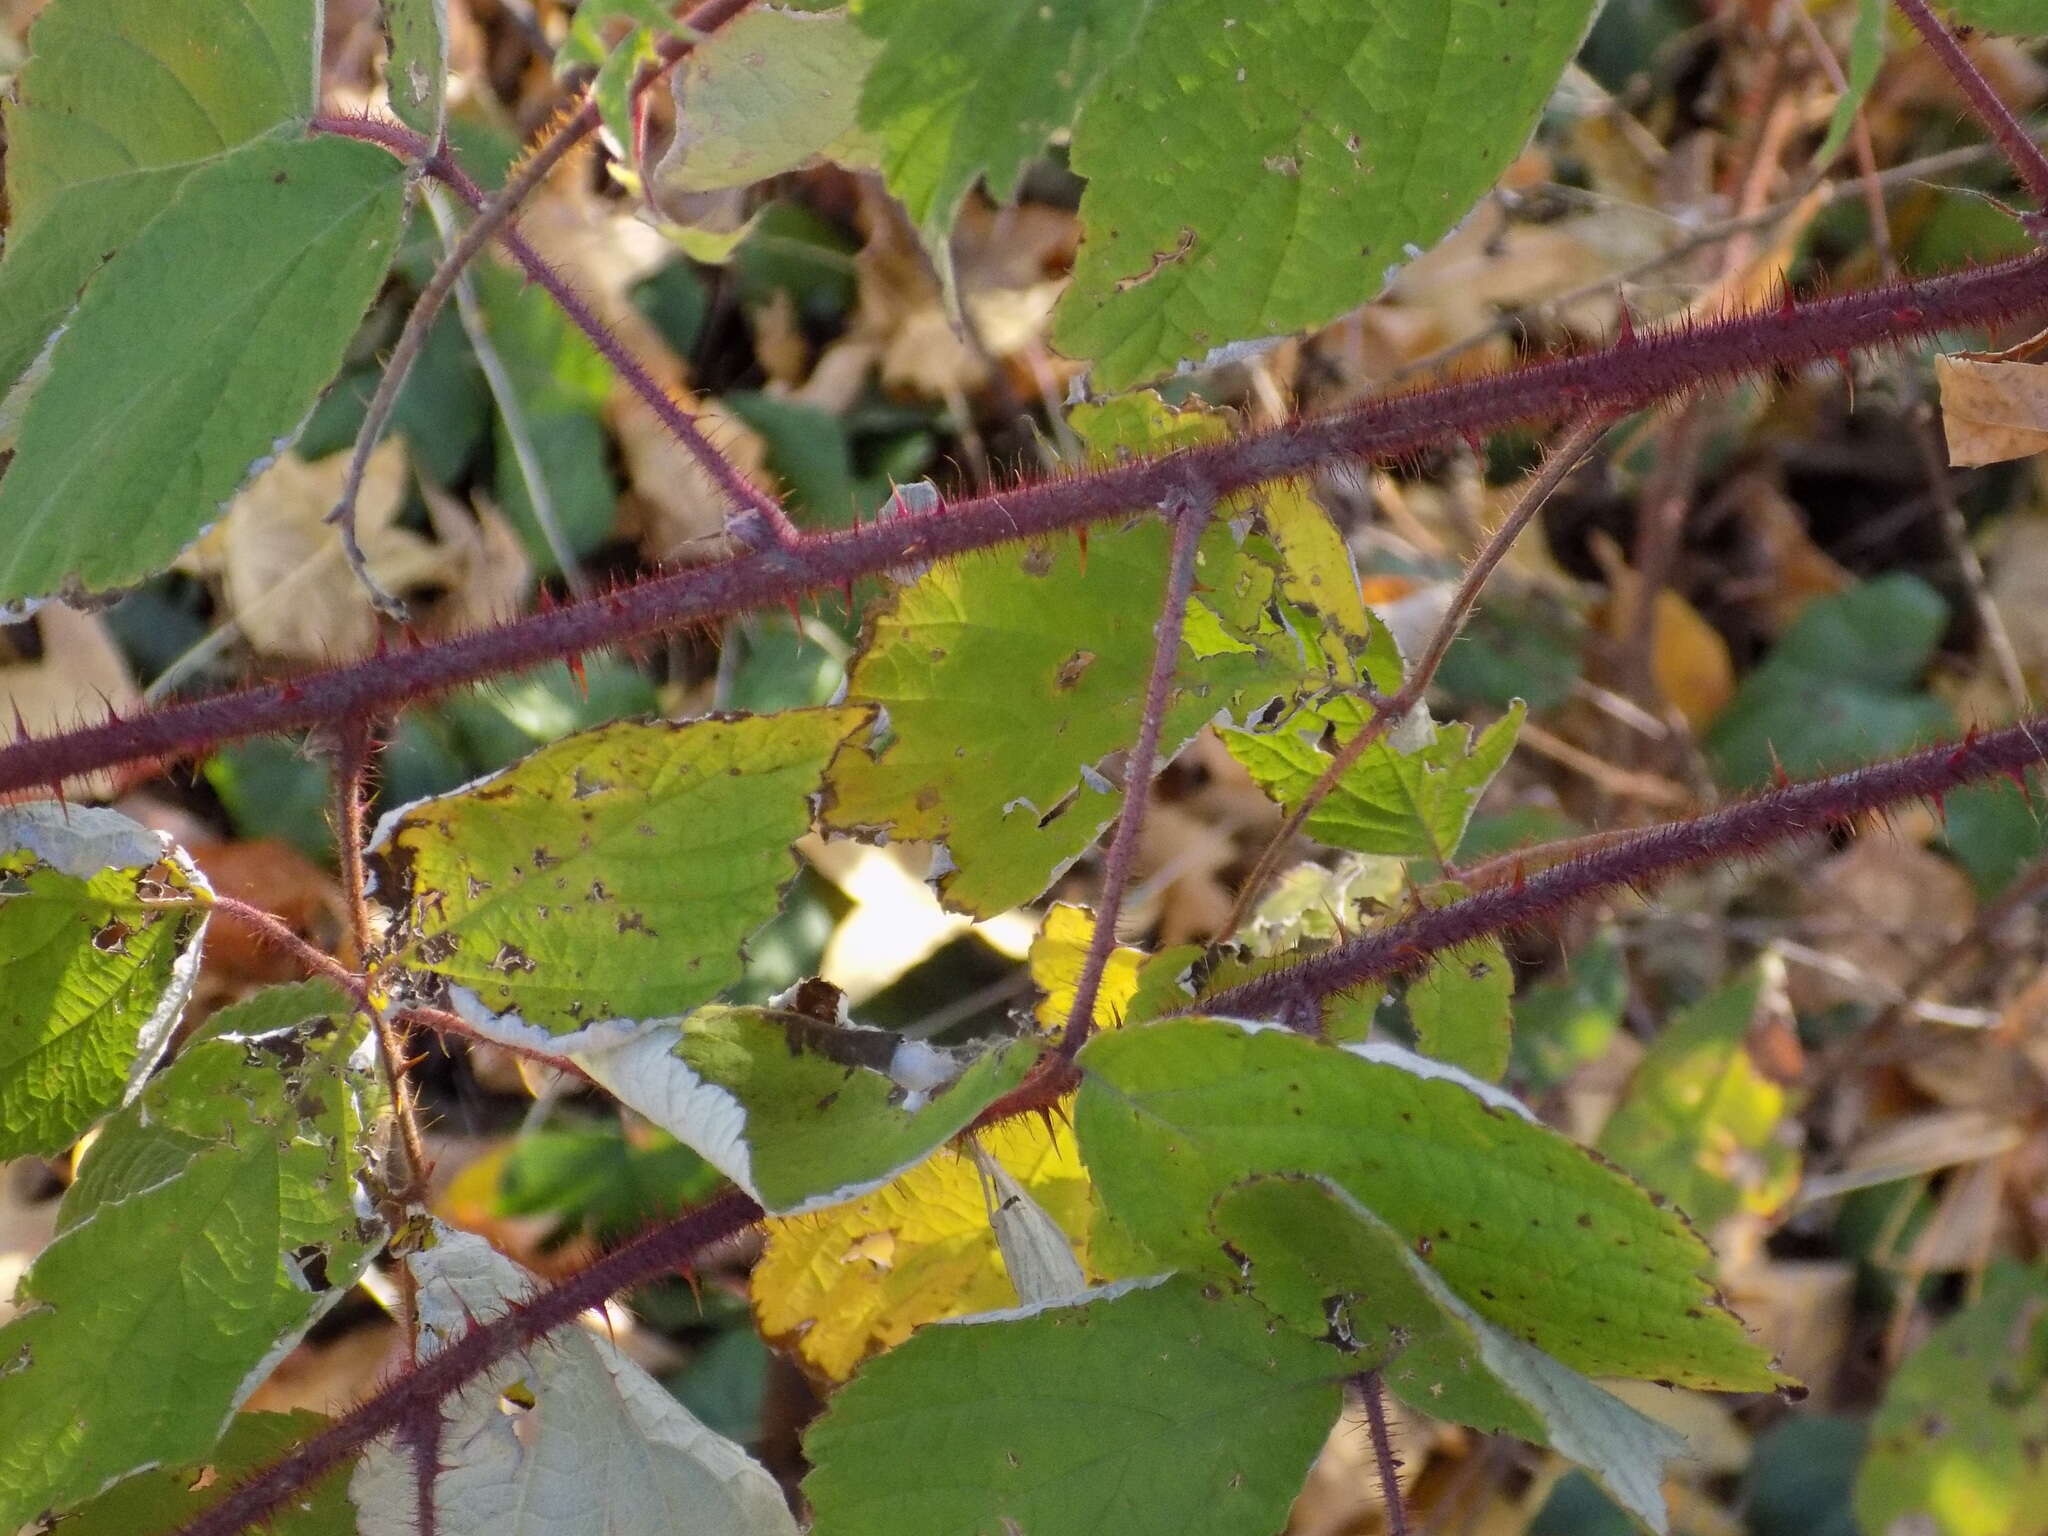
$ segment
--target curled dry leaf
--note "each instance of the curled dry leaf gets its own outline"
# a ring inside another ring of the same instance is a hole
[[[1950,463],[1958,467],[1985,465],[2028,456],[2048,448],[2048,368],[2037,364],[1954,355],[1934,359]]]
[[[0,709],[10,733],[18,720],[32,735],[43,735],[106,719],[110,710],[127,715],[140,699],[126,664],[101,617],[52,602],[45,605],[31,618],[0,632]],[[64,794],[77,799],[105,799],[116,793],[117,777],[109,771],[66,780]]]
[[[346,474],[347,456],[337,454],[312,464],[287,453],[253,481],[232,501],[227,518],[187,555],[183,564],[220,579],[228,615],[255,651],[267,657],[314,663],[360,657],[375,647],[379,618],[366,590],[349,569],[338,529],[324,521],[340,497]],[[406,492],[408,470],[404,445],[396,437],[381,444],[369,459],[357,505],[357,531],[372,577],[386,590],[396,592],[444,578],[441,557],[430,541],[396,524]]]

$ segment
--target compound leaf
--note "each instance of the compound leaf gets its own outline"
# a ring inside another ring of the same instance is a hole
[[[0,270],[0,396],[41,352],[100,265],[163,210],[191,174],[286,123],[310,115],[315,103],[320,12],[301,0],[52,0],[33,23],[31,55],[6,113],[7,187],[11,224]]]
[[[168,1044],[197,976],[209,889],[189,860],[164,837],[111,810],[39,803],[0,809],[0,969],[7,981],[0,993],[0,1158],[60,1152],[146,1078]]]
[[[1413,747],[1404,739],[1413,727],[1400,725],[1369,747],[1310,815],[1305,830],[1319,841],[1365,853],[1446,861],[1455,853],[1482,792],[1509,756],[1527,710],[1519,701],[1476,736],[1468,724],[1422,725],[1424,740]],[[1370,718],[1370,707],[1353,698],[1341,697],[1317,706],[1307,706],[1278,728],[1257,733],[1229,728],[1221,732],[1227,748],[1267,794],[1289,810],[1298,805],[1333,761],[1319,744],[1332,725],[1346,741]]]
[[[215,1016],[209,1034],[151,1080],[94,1143],[60,1212],[58,1232],[22,1281],[23,1313],[0,1332],[0,1358],[10,1366],[0,1398],[0,1527],[13,1528],[44,1508],[91,1496],[113,1479],[158,1463],[195,1459],[210,1452],[233,1411],[320,1312],[346,1292],[382,1238],[355,1210],[362,1124],[372,1088],[347,1061],[361,1037],[341,993],[319,982],[267,994]],[[282,1015],[295,1015],[295,1028],[269,1028]]]
[[[333,375],[394,254],[405,201],[405,169],[391,154],[354,141],[276,136],[255,141],[189,174],[175,200],[100,270],[55,346],[22,419],[17,454],[0,485],[0,524],[11,531],[0,561],[0,600],[117,588],[160,570],[218,516],[221,504],[294,438],[319,391]]]
[[[1151,8],[1134,46],[1124,50],[1082,110],[1073,138],[1073,168],[1089,179],[1081,209],[1085,233],[1072,284],[1055,317],[1060,349],[1093,360],[1095,386],[1114,390],[1244,342],[1314,326],[1375,296],[1393,269],[1449,231],[1520,151],[1591,20],[1593,0],[1455,0],[1420,6],[1409,0],[1310,0],[1250,8],[1229,0],[1190,0]]]
[[[870,1364],[836,1395],[805,1441],[814,1470],[806,1482],[821,1536],[899,1536],[1016,1529],[1037,1536],[1083,1536],[1111,1529],[1132,1536],[1259,1536],[1278,1529],[1339,1408],[1347,1358],[1328,1346],[1272,1325],[1258,1304],[1184,1277],[1090,1292],[1078,1302],[934,1325]]]
[[[833,763],[824,820],[838,831],[944,841],[954,866],[939,885],[954,908],[988,917],[1037,896],[1096,839],[1120,806],[1122,793],[1099,768],[1136,738],[1171,542],[1165,522],[1147,516],[1129,526],[1095,533],[1084,550],[1066,540],[966,555],[919,576],[878,618],[848,680],[848,699],[880,705],[875,734],[847,746]],[[1236,712],[1348,671],[1355,637],[1326,634],[1304,643],[1305,613],[1288,599],[1276,545],[1222,519],[1249,513],[1257,498],[1228,503],[1201,542],[1197,581],[1162,741],[1168,758],[1219,712]],[[1074,412],[1073,421],[1099,459],[1121,452],[1157,452],[1217,438],[1227,430],[1220,416],[1171,411],[1150,395]],[[1300,492],[1267,495],[1266,529],[1295,514]]]
[[[1496,1328],[1463,1302],[1394,1231],[1340,1188],[1324,1180],[1266,1176],[1237,1186],[1218,1198],[1212,1219],[1215,1232],[1238,1258],[1244,1289],[1295,1327],[1317,1338],[1333,1333],[1356,1349],[1355,1368],[1376,1370],[1402,1400],[1423,1413],[1548,1445],[1590,1469],[1617,1499],[1656,1531],[1667,1528],[1661,1487],[1663,1463],[1683,1450],[1684,1441],[1549,1356]]]
[[[599,1021],[673,1016],[707,1000],[740,977],[743,940],[771,918],[793,867],[786,851],[811,825],[810,799],[827,758],[867,711],[839,708],[684,722],[620,722],[568,737],[460,790],[400,808],[380,824],[373,849],[382,862],[387,901],[399,911],[401,942],[390,963],[444,977],[468,1011],[510,1015],[501,1025],[542,1045]]]
[[[1260,1172],[1291,1172],[1328,1177],[1419,1249],[1460,1297],[1493,1324],[1588,1374],[1645,1377],[1726,1390],[1766,1390],[1782,1381],[1703,1278],[1711,1255],[1681,1217],[1657,1205],[1636,1183],[1532,1119],[1508,1096],[1453,1069],[1387,1046],[1339,1047],[1264,1026],[1217,1018],[1176,1018],[1096,1037],[1084,1050],[1075,1121],[1084,1159],[1115,1226],[1166,1264],[1214,1270],[1218,1250],[1201,1214],[1223,1189]]]
[[[920,227],[942,228],[976,179],[984,174],[998,203],[1013,198],[1023,168],[1072,117],[1109,65],[1129,49],[1151,0],[992,0],[965,7],[947,0],[855,0],[858,24],[884,44],[860,96],[860,120],[883,140],[882,165],[890,188]]]
[[[435,1529],[443,1536],[601,1536],[615,1532],[715,1531],[736,1536],[796,1536],[796,1529],[776,1481],[737,1445],[710,1430],[608,1340],[578,1326],[557,1330],[538,1348],[503,1360],[449,1401],[440,1450],[442,1470],[434,1480]],[[417,1287],[421,1355],[429,1357],[538,1289],[536,1277],[491,1249],[483,1239],[436,1223],[424,1246],[406,1258]],[[413,1457],[389,1439],[371,1445],[349,1486],[364,1536],[409,1536],[418,1529]]]

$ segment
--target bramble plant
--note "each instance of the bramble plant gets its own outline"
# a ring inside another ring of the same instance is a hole
[[[1459,224],[1522,150],[1593,22],[1596,0],[1450,5],[1407,0],[854,0],[850,10],[584,0],[557,60],[582,94],[502,176],[483,174],[451,80],[446,0],[384,0],[386,97],[365,109],[323,99],[320,0],[46,0],[6,110],[7,233],[0,288],[0,602],[98,604],[165,572],[320,415],[344,472],[331,516],[383,617],[377,654],[47,730],[0,745],[0,1158],[83,1155],[0,1339],[0,1530],[52,1518],[60,1531],[795,1531],[779,1483],[578,1316],[759,1226],[755,1319],[833,1393],[805,1440],[804,1502],[817,1531],[1258,1536],[1277,1530],[1346,1403],[1364,1416],[1393,1531],[1405,1530],[1388,1406],[1553,1448],[1645,1528],[1667,1530],[1663,1469],[1684,1443],[1618,1379],[1741,1394],[1801,1393],[1718,1293],[1706,1232],[1742,1198],[1715,1158],[1796,1182],[1762,1110],[1692,1134],[1699,1052],[1718,1052],[1719,1092],[1777,1103],[1742,1047],[1771,982],[1761,968],[1697,1003],[1651,1047],[1641,1090],[1587,1148],[1516,1099],[1512,936],[1588,901],[2037,766],[2048,720],[2021,720],[1796,783],[1770,756],[1780,716],[1712,746],[1756,792],[1694,817],[1485,860],[1459,847],[1525,723],[1520,701],[1482,727],[1431,716],[1428,691],[1496,567],[1562,483],[1633,417],[1720,387],[2048,314],[2048,254],[1620,329],[1610,341],[1259,427],[1154,388],[1350,312]],[[948,235],[970,198],[1008,204],[1055,138],[1079,178],[1082,239],[1050,333],[1088,382],[1055,424],[1074,456],[1058,474],[957,497],[926,481],[890,488],[872,521],[771,497],[519,215],[569,155],[601,139],[615,183],[651,208],[751,187],[822,158],[882,180],[953,288]],[[585,576],[536,467],[565,414],[507,427],[499,493],[564,596],[517,617],[423,638],[365,550],[388,428],[431,456],[434,419],[413,390],[453,316],[483,342],[523,335],[619,380],[723,518],[702,559],[614,582]],[[549,1283],[432,1215],[414,1059],[433,1038],[494,1046],[645,1117],[717,1171],[719,1190]],[[1091,906],[1051,902],[1030,945],[1030,1022],[949,1048],[862,1024],[824,983],[747,993],[747,945],[782,909],[805,837],[936,844],[939,898],[977,920],[1041,902],[1109,833]],[[837,693],[784,708],[601,719],[370,821],[379,755],[413,706],[552,664],[601,704],[609,652],[807,604],[858,638]],[[334,953],[214,882],[176,841],[90,799],[95,779],[306,731],[334,762],[331,818],[349,931]],[[1533,428],[1557,430],[1433,625],[1404,647],[1364,599],[1344,534],[1313,495],[1313,475]],[[1119,941],[1156,776],[1208,728],[1282,816],[1216,943],[1145,949]],[[405,1327],[408,1366],[337,1418],[240,1412],[280,1359],[361,1282]],[[1916,46],[1949,71],[2033,209],[2048,207],[2048,161],[1926,0],[1898,0]],[[1935,1355],[1904,1383],[1858,1505],[1873,1527],[1932,1507],[1909,1429]],[[2042,1279],[2014,1268],[1928,1348],[2039,1354]],[[203,951],[231,931],[277,948],[304,976],[189,1014]],[[1886,12],[1865,0],[1821,164],[1847,142],[1885,46]],[[2030,0],[1957,0],[1959,23],[2048,32]],[[648,91],[674,77],[676,131],[652,145]],[[1897,746],[1929,734],[1908,700]]]

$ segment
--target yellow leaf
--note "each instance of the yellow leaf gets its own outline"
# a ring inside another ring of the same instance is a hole
[[[1653,616],[1652,671],[1660,692],[1686,719],[1695,732],[1704,730],[1730,701],[1735,689],[1734,669],[1725,640],[1682,595],[1667,588],[1656,593]]]
[[[1094,927],[1093,915],[1084,907],[1058,903],[1048,911],[1038,936],[1029,950],[1029,967],[1032,980],[1045,995],[1034,1011],[1035,1020],[1050,1033],[1063,1029],[1070,1014]],[[1119,946],[1111,951],[1097,994],[1094,1022],[1098,1028],[1114,1028],[1125,1016],[1138,987],[1139,975],[1147,954],[1134,948]]]
[[[1981,465],[2028,456],[2048,448],[2048,368],[2028,362],[1945,356],[1934,360],[1951,465],[1960,467]]]
[[[767,1241],[750,1283],[756,1317],[764,1337],[795,1352],[808,1368],[832,1380],[844,1379],[869,1353],[901,1343],[916,1327],[942,1318],[1014,1306],[1017,1300],[992,1229],[980,1176],[970,1158],[947,1148],[879,1190],[823,1212],[766,1222]],[[1094,1199],[1068,1125],[1024,1118],[977,1132],[983,1146],[1066,1234],[1085,1270],[1090,1270],[1087,1245]]]
[[[991,1223],[984,1182],[971,1157],[947,1147],[877,1191],[821,1212],[765,1222],[766,1244],[750,1280],[756,1318],[764,1337],[794,1351],[807,1368],[830,1379],[844,1379],[866,1355],[902,1342],[917,1326],[943,1318],[1012,1306],[1018,1301]],[[1066,1121],[1010,1120],[975,1133],[984,1149],[1066,1235],[1090,1280],[1107,1277],[1090,1263],[1088,1244],[1094,1213],[1093,1192]],[[1062,903],[1049,911],[1028,956],[1032,979],[1045,994],[1034,1016],[1049,1033],[1065,1028],[1094,926],[1087,909]],[[1113,951],[1098,993],[1096,1025],[1111,1029],[1121,1023],[1138,993],[1144,952],[1121,946]]]

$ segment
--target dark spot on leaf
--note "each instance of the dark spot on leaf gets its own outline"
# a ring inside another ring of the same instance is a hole
[[[501,974],[530,973],[537,969],[537,964],[523,950],[506,941],[488,964],[489,968]]]
[[[1071,691],[1080,681],[1097,658],[1096,653],[1085,649],[1075,649],[1060,665],[1055,676],[1055,687],[1059,692]]]
[[[1590,1213],[1582,1212],[1577,1215],[1576,1220],[1577,1225],[1582,1228],[1591,1228],[1594,1224]]]
[[[126,953],[126,942],[134,930],[118,919],[112,919],[94,931],[91,942],[94,948],[103,953]]]

